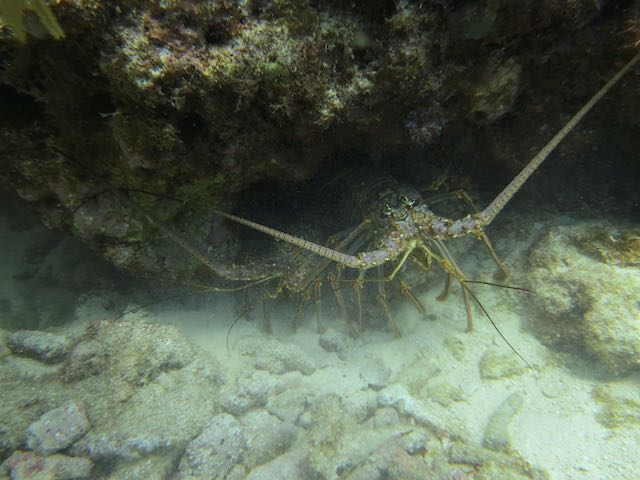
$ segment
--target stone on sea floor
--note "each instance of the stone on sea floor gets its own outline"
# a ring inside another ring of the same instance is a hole
[[[246,478],[246,480],[271,480],[276,479],[299,480],[305,480],[308,478],[304,469],[304,463],[306,460],[306,455],[303,449],[292,449],[286,453],[263,465],[257,467],[252,470]]]
[[[246,444],[244,432],[239,422],[229,414],[221,414],[214,417],[205,428],[201,434],[189,443],[179,465],[177,479],[203,479],[226,478],[235,466],[242,462]]]
[[[360,378],[364,380],[371,389],[375,390],[379,390],[390,384],[392,380],[392,371],[387,366],[382,358],[369,359],[365,364],[364,364],[360,373]]]
[[[46,364],[36,360],[29,358],[10,355],[3,360],[5,366],[10,369],[14,377],[27,382],[44,382],[51,381],[58,378],[60,374],[60,369],[58,364]]]
[[[377,392],[372,390],[359,390],[343,397],[343,402],[345,414],[347,415],[357,423],[360,423],[372,416],[378,407]]]
[[[597,385],[592,392],[592,398],[599,404],[600,408],[595,417],[598,422],[605,427],[613,431],[627,427],[632,427],[640,425],[640,403],[637,399],[619,395],[615,393],[610,389],[603,385]]]
[[[176,461],[185,447],[211,417],[216,408],[215,396],[218,389],[217,383],[206,377],[206,368],[200,368],[199,361],[180,370],[163,374],[155,382],[138,389],[132,397],[110,418],[101,418],[100,425],[94,425],[94,428],[72,446],[71,453],[90,456],[94,460],[107,460],[133,461],[163,452],[165,456],[174,457]]]
[[[69,354],[68,359],[64,366],[63,373],[63,377],[66,382],[76,381],[99,373],[106,368],[109,358],[109,354],[101,343],[94,340],[83,340],[74,346]]]
[[[637,275],[619,275],[612,278],[611,288],[614,290],[593,299],[589,311],[585,312],[584,323],[585,345],[602,363],[613,375],[619,375],[640,369],[640,293],[640,269],[636,269]]]
[[[259,370],[266,370],[275,374],[281,374],[293,371],[298,371],[305,375],[309,375],[315,372],[316,368],[313,362],[303,350],[298,346],[294,344],[288,344],[262,337],[250,337],[243,340],[239,349],[243,355],[250,355],[254,357],[254,367]]]
[[[291,388],[283,391],[275,395],[269,395],[266,407],[269,412],[283,421],[287,421],[291,423],[296,424],[308,405],[312,403],[313,399],[317,396],[317,392],[310,388]]]
[[[388,407],[382,407],[377,409],[373,416],[369,419],[369,424],[373,429],[382,428],[395,425],[400,422],[400,417],[398,413],[394,408]]]
[[[233,385],[225,385],[220,392],[220,403],[223,410],[237,416],[241,415],[253,408],[265,406],[267,401],[283,382],[267,372],[258,370],[252,372],[249,376],[238,378],[235,388]]]
[[[103,480],[120,480],[125,479],[129,480],[146,479],[163,479],[172,478],[176,468],[175,459],[172,455],[166,455],[162,453],[155,455],[150,455],[135,461],[119,462],[109,472]]]
[[[68,447],[84,435],[90,429],[86,406],[82,401],[69,401],[61,407],[51,410],[43,415],[28,427],[25,434],[25,448],[44,455],[62,450]]]
[[[501,403],[491,416],[485,429],[483,441],[484,446],[493,450],[508,452],[511,448],[511,438],[509,432],[509,426],[514,417],[520,410],[524,402],[524,398],[522,394],[518,392],[510,395]]]
[[[71,343],[66,337],[45,332],[32,330],[19,330],[9,335],[7,339],[7,344],[12,351],[16,354],[35,359],[47,363],[57,363],[63,360],[67,354]]]
[[[496,451],[472,444],[453,442],[447,446],[447,461],[452,464],[473,466],[475,472],[471,478],[485,480],[551,480],[547,472],[531,465],[517,454],[513,452],[507,453]]]
[[[532,250],[529,257],[533,269],[530,276],[542,314],[537,317],[533,326],[537,336],[545,343],[560,349],[597,359],[604,370],[613,375],[621,375],[640,369],[640,306],[638,293],[640,289],[640,253],[636,250],[640,240],[640,233],[636,230],[603,222],[555,227],[549,230]]]
[[[437,380],[428,383],[420,390],[419,395],[420,399],[430,400],[436,402],[444,407],[448,407],[455,402],[463,401],[467,398],[462,388],[445,380]]]
[[[241,419],[246,445],[244,464],[250,469],[268,462],[287,451],[296,439],[299,430],[289,422],[282,422],[276,417],[264,411],[256,411],[250,412]]]
[[[15,451],[0,467],[0,479],[4,468],[9,473],[12,480],[80,480],[90,478],[90,474],[94,464],[89,459],[69,456],[60,454],[54,454],[47,456],[43,456],[33,452]]]
[[[455,359],[459,361],[463,361],[465,352],[465,344],[459,337],[455,336],[450,336],[444,340],[444,344],[451,353]]]
[[[525,367],[512,352],[502,353],[492,349],[486,351],[481,358],[479,367],[482,378],[487,379],[496,380],[521,375],[526,371]]]
[[[392,407],[398,411],[401,415],[405,415],[410,417],[418,423],[442,435],[454,438],[459,438],[461,433],[453,430],[450,424],[445,423],[445,420],[432,413],[424,404],[412,396],[403,385],[394,384],[379,392],[378,397],[378,402],[381,407]]]
[[[349,350],[353,348],[353,341],[348,335],[330,328],[319,337],[318,342],[323,349],[328,352],[335,352],[341,360],[345,360]]]

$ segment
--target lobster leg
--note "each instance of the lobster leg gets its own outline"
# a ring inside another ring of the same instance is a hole
[[[322,281],[316,280],[314,283],[314,289],[315,309],[316,317],[317,331],[319,334],[324,333],[325,329],[322,323]]]
[[[385,282],[378,282],[378,290],[377,299],[379,303],[383,309],[387,318],[388,323],[389,327],[392,332],[396,337],[400,337],[401,333],[396,323],[394,318],[390,307],[388,304],[386,299]],[[378,268],[380,275],[383,275],[382,268]]]
[[[296,312],[293,323],[293,330],[294,332],[298,330],[301,323],[302,318],[306,304],[310,300],[311,296],[307,288],[302,294],[301,299]]]
[[[268,334],[271,333],[271,324],[266,305],[267,301],[270,296],[268,292],[264,289],[262,289],[262,293],[260,297],[261,308],[262,312],[262,317],[261,328],[263,332]]]
[[[360,271],[356,280],[353,286],[355,302],[356,306],[357,318],[357,322],[358,328],[362,331],[364,328],[364,321],[362,303],[362,289],[364,285],[364,278],[366,274],[365,270]]]
[[[351,320],[348,311],[344,297],[338,286],[340,275],[341,269],[339,265],[337,274],[329,273],[327,276],[328,281],[332,290],[342,316],[346,324],[349,328],[350,332],[353,337],[357,337],[359,333],[356,327]]]
[[[419,313],[424,317],[426,316],[426,310],[424,306],[420,300],[415,296],[410,285],[404,281],[400,280],[399,282],[400,286],[400,290],[401,294],[411,302]]]
[[[501,272],[495,274],[494,278],[498,280],[502,280],[508,277],[508,272],[504,264],[497,255],[486,233],[479,226],[476,231],[471,234],[482,241]],[[443,194],[434,199],[430,199],[426,202],[430,205],[451,198],[460,199],[464,201],[471,213],[475,215],[478,211],[473,201],[464,189],[460,189],[452,192]]]
[[[445,282],[445,284],[443,290],[440,295],[436,297],[438,301],[445,301],[448,297],[450,293],[451,289],[452,281],[452,274],[449,272],[447,272],[447,276]]]
[[[472,331],[473,327],[473,319],[470,300],[468,291],[463,283],[463,280],[459,279],[460,285],[462,291],[466,314],[467,318],[467,325],[466,332],[468,333]]]
[[[481,230],[475,235],[482,240],[489,252],[494,261],[500,269],[500,272],[498,272],[493,276],[498,280],[502,280],[508,277],[508,271],[504,263],[500,260],[495,251],[489,239],[485,233]]]

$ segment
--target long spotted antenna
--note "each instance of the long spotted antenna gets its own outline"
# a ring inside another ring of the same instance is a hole
[[[488,225],[506,205],[531,175],[559,144],[573,129],[582,119],[602,98],[640,59],[640,53],[638,53],[585,104],[538,153],[524,168],[489,205],[478,216],[483,225]]]
[[[266,234],[277,239],[291,244],[351,268],[358,268],[362,266],[362,261],[357,257],[345,254],[309,241],[263,225],[231,214],[216,210],[215,212],[219,215],[238,223]]]

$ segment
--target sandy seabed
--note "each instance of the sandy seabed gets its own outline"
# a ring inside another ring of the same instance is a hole
[[[429,430],[445,432],[443,437],[458,437],[471,444],[490,444],[496,416],[503,415],[498,449],[510,452],[556,479],[635,479],[640,471],[640,421],[613,426],[602,423],[603,404],[593,390],[604,387],[610,394],[639,401],[640,378],[636,375],[609,379],[590,361],[552,351],[540,343],[527,327],[545,312],[536,306],[535,294],[476,285],[472,287],[506,338],[533,369],[525,367],[476,306],[474,310],[475,328],[465,334],[466,314],[457,288],[446,302],[436,301],[445,277],[431,274],[432,285],[422,285],[415,290],[428,312],[425,319],[409,303],[396,298],[393,302],[394,313],[403,337],[396,338],[384,328],[366,329],[356,339],[347,335],[347,328],[329,297],[324,307],[324,325],[328,330],[322,335],[317,332],[312,305],[308,307],[304,320],[296,333],[290,328],[296,305],[282,301],[269,305],[272,331],[268,336],[259,330],[259,308],[250,314],[251,321],[241,317],[229,334],[229,328],[238,314],[238,297],[227,294],[190,293],[152,305],[125,316],[122,320],[174,325],[192,341],[217,360],[231,384],[248,373],[254,360],[243,346],[248,342],[270,348],[274,344],[298,347],[315,367],[312,372],[298,373],[287,387],[318,398],[332,393],[348,405],[365,392],[390,392],[398,398],[408,394],[429,417],[425,419],[406,405],[394,407],[411,423],[424,422]],[[527,255],[537,237],[552,224],[564,224],[565,218],[528,221],[529,233],[515,227],[523,220],[506,217],[495,247],[512,272],[511,283],[527,287]],[[91,322],[117,316],[101,298],[109,292],[88,292],[77,301],[74,321],[55,329],[57,334],[78,335]],[[496,268],[478,243],[464,241],[453,250],[468,277],[489,280]],[[15,252],[5,251],[2,261],[7,293],[19,282],[10,276],[18,267],[20,234],[3,233],[5,240],[14,242]],[[332,336],[340,343],[334,350],[319,340]],[[631,417],[640,418],[640,412],[631,412]]]

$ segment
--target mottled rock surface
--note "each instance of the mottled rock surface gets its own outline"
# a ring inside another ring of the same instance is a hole
[[[290,422],[283,422],[276,417],[264,411],[257,411],[255,412],[250,412],[241,419],[246,443],[246,451],[244,464],[250,469],[266,463],[287,451],[295,441],[299,432]]]
[[[66,337],[40,331],[22,330],[18,330],[8,336],[7,343],[9,347],[15,353],[42,361],[48,363],[58,363],[64,359],[70,347],[70,341]]]
[[[90,425],[87,415],[87,406],[82,402],[77,402],[71,401],[58,408],[48,412],[41,417],[37,421],[30,425],[26,432],[25,439],[25,445],[28,449],[44,455],[56,452],[65,449],[85,434],[90,429]]]
[[[195,479],[226,478],[235,466],[242,462],[246,444],[245,435],[238,421],[228,414],[222,414],[213,418],[198,437],[189,443],[179,465],[177,479]]]
[[[272,373],[277,374],[281,374],[293,371],[298,371],[306,375],[312,374],[316,369],[313,360],[299,346],[273,340],[268,341],[263,338],[248,338],[243,340],[239,351],[244,355],[250,355],[254,357],[254,365],[257,370],[267,370]]]
[[[637,265],[638,251],[631,247],[638,230],[603,222],[597,222],[587,225],[555,227],[548,231],[530,253],[530,261],[533,267],[532,280],[542,312],[534,327],[538,336],[545,342],[556,347],[579,355],[583,352],[595,359],[603,370],[615,375],[619,375],[640,369],[640,306],[637,301],[640,288],[640,269]]]
[[[32,452],[27,452],[17,451],[3,463],[1,467],[7,470],[10,474],[12,480],[78,480],[89,479],[93,466],[93,462],[86,458],[78,458],[60,454],[56,454],[45,456]]]

